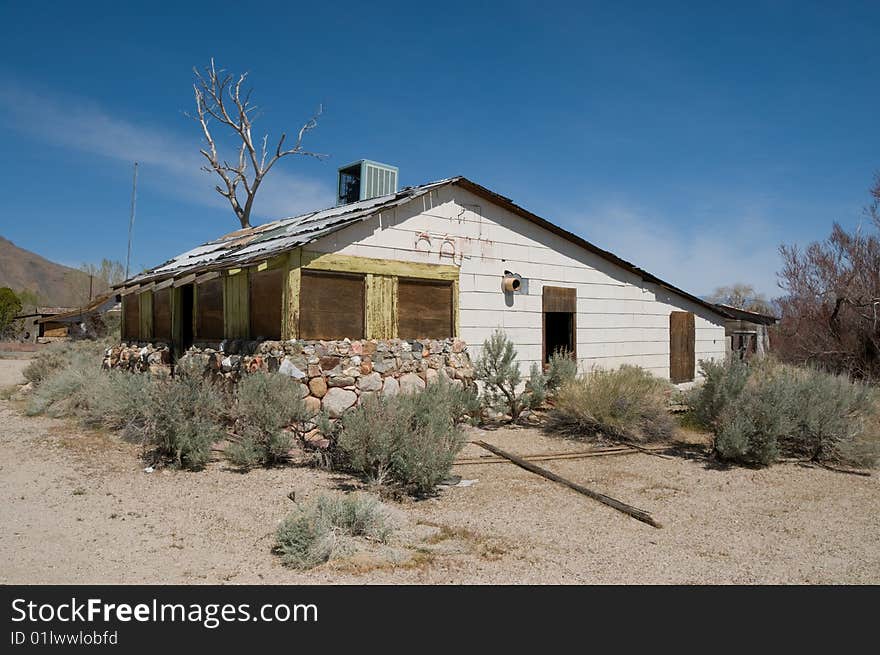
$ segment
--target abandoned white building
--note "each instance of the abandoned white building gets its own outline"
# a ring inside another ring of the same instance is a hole
[[[694,380],[698,360],[721,358],[726,353],[725,321],[732,318],[721,308],[673,286],[462,176],[397,191],[398,169],[366,160],[340,169],[338,206],[241,230],[194,248],[116,287],[123,297],[123,339],[127,341],[165,341],[178,355],[191,345],[234,339],[407,339],[456,337],[466,342],[472,357],[478,356],[481,344],[496,328],[502,328],[515,344],[524,373],[533,362],[545,362],[556,349],[570,350],[584,367],[636,364],[677,383]]]

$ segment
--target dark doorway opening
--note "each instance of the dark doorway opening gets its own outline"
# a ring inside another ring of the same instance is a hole
[[[194,336],[193,331],[194,317],[193,313],[194,299],[194,291],[192,283],[180,288],[181,300],[180,305],[181,309],[180,328],[179,354],[182,355],[193,343]]]
[[[564,351],[572,355],[575,353],[574,325],[574,314],[570,312],[544,312],[544,334],[545,338],[544,363],[548,363],[552,355],[559,351]]]

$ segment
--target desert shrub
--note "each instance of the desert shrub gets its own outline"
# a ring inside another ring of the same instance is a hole
[[[768,465],[781,456],[800,457],[819,462],[837,462],[859,465],[873,465],[880,453],[880,441],[876,392],[867,385],[815,369],[785,365],[766,359],[747,364],[734,360],[724,363],[701,364],[707,382],[692,392],[691,401],[696,419],[715,434],[715,451],[721,459],[744,464]]]
[[[382,397],[368,400],[343,416],[338,438],[338,447],[348,468],[371,482],[381,484],[393,482],[407,492],[417,495],[429,494],[448,474],[455,456],[464,444],[464,436],[460,424],[467,402],[466,392],[442,381],[433,384],[423,393],[396,396],[390,399]]]
[[[569,351],[562,349],[558,349],[550,356],[546,376],[546,386],[549,393],[553,394],[566,383],[577,378],[577,362]]]
[[[270,466],[286,459],[293,442],[291,429],[292,424],[305,422],[308,418],[306,408],[300,392],[303,385],[284,375],[275,373],[256,373],[244,377],[237,385],[235,402],[232,414],[235,421],[235,431],[238,441],[226,448],[226,456],[234,464],[243,468],[250,468],[259,464]]]
[[[548,378],[542,371],[540,366],[536,363],[532,363],[530,367],[530,375],[526,385],[526,395],[525,402],[529,409],[534,409],[539,407],[545,402],[548,391]]]
[[[529,391],[518,391],[522,378],[517,360],[517,353],[512,342],[500,328],[484,341],[481,355],[475,363],[476,378],[484,383],[484,397],[487,405],[500,412],[509,414],[512,421],[516,421],[520,415],[530,404]]]
[[[130,426],[142,425],[145,418],[144,412],[145,402],[151,392],[152,386],[157,383],[150,375],[113,370],[94,373],[79,390],[75,414],[89,427],[103,427],[109,429],[126,429]]]
[[[23,370],[25,379],[37,386],[50,377],[72,366],[77,367],[99,369],[104,351],[110,344],[108,340],[92,341],[78,341],[58,342],[50,345],[39,352]]]
[[[45,414],[54,417],[66,416],[73,414],[83,387],[95,376],[100,375],[100,370],[95,366],[87,366],[80,363],[68,365],[40,378],[39,384],[29,398],[24,412],[29,415]]]
[[[599,436],[617,440],[642,441],[665,439],[674,433],[675,423],[667,411],[667,397],[670,387],[669,383],[653,376],[650,372],[636,366],[625,365],[615,370],[596,369],[563,384],[556,396],[556,405],[548,416],[547,428],[575,437]]]
[[[690,407],[693,418],[701,425],[707,426],[714,426],[724,410],[738,398],[746,384],[750,370],[747,363],[737,358],[731,358],[725,362],[719,362],[711,360],[701,361],[700,366],[701,373],[704,379],[701,385],[687,392],[686,400]]]
[[[218,386],[207,380],[184,376],[155,381],[151,386],[142,409],[144,419],[142,424],[130,427],[128,434],[141,440],[145,445],[153,448],[156,456],[180,467],[195,470],[202,468],[209,460],[212,445],[226,436],[225,429],[225,410],[228,400]]]
[[[281,556],[284,564],[293,568],[304,569],[311,568],[350,551],[352,547],[349,537],[364,537],[382,542],[386,541],[391,531],[387,509],[374,497],[363,494],[352,494],[336,498],[323,495],[297,506],[297,511],[283,520],[277,529],[275,552]]]
[[[765,377],[743,387],[743,391],[724,405],[715,420],[715,450],[721,459],[747,464],[768,465],[777,458],[779,451],[779,438],[791,430],[790,413],[792,390],[783,378]]]

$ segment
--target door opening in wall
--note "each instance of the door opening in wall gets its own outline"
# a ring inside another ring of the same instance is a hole
[[[192,346],[194,339],[193,329],[194,321],[194,289],[192,284],[188,284],[180,287],[180,304],[181,310],[179,343],[178,348],[181,355]]]
[[[570,312],[544,312],[544,363],[548,363],[552,355],[560,350],[573,354],[575,350],[574,329],[574,314]]]
[[[577,356],[576,323],[577,302],[576,289],[572,288],[544,286],[542,303],[543,315],[542,361],[547,364],[553,354],[561,350],[568,352],[573,357]]]

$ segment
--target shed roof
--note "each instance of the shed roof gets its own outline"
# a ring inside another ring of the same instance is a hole
[[[768,325],[773,325],[779,322],[779,318],[772,315],[756,312],[734,307],[726,304],[720,303],[716,305],[733,319],[754,323]]]
[[[402,205],[444,186],[456,185],[514,213],[638,276],[643,280],[674,293],[726,318],[733,318],[724,307],[708,302],[665,281],[578,236],[519,206],[511,200],[461,176],[456,176],[418,186],[406,187],[396,193],[274,221],[258,226],[235,231],[183,253],[114,287],[118,289],[189,274],[237,267],[265,259],[297,247],[306,245],[320,238],[394,207]]]

